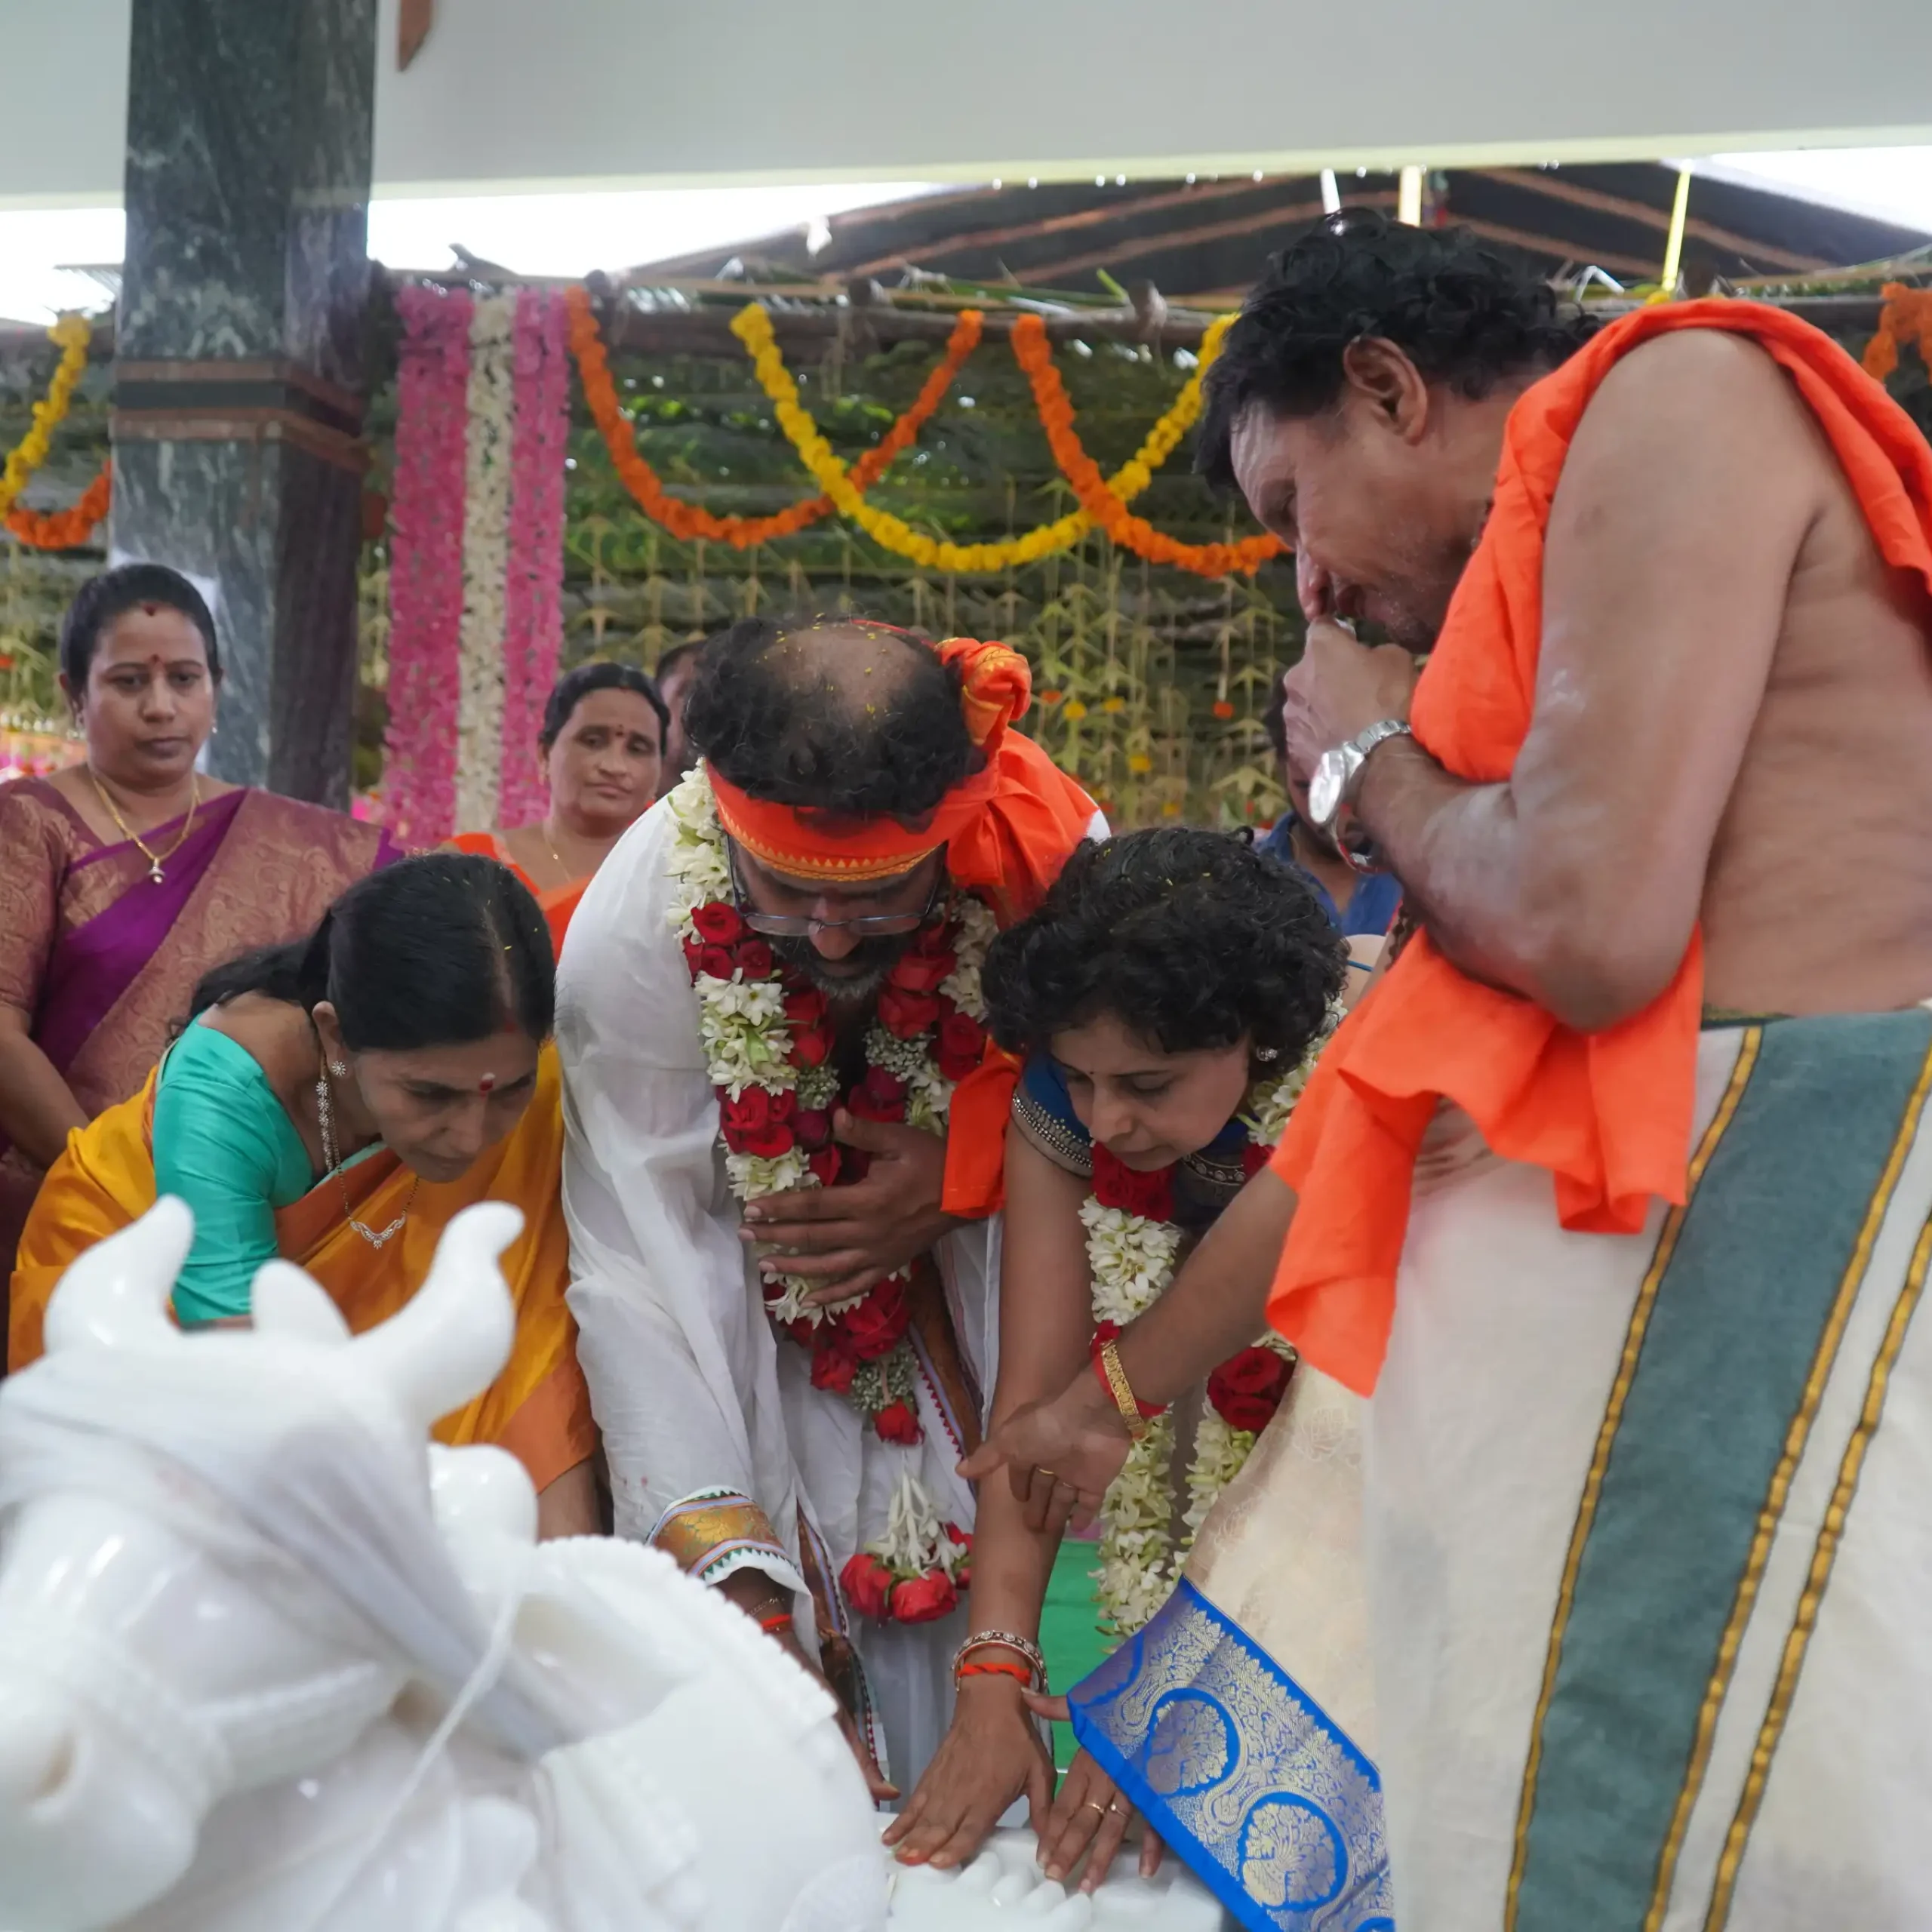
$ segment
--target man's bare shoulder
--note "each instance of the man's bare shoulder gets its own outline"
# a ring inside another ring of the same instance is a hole
[[[1667,433],[1681,435],[1722,424],[1727,429],[1774,435],[1780,429],[1804,431],[1813,419],[1788,377],[1762,346],[1744,334],[1718,328],[1684,328],[1652,338],[1625,354],[1606,374],[1586,409],[1586,423],[1633,425],[1642,420]]]

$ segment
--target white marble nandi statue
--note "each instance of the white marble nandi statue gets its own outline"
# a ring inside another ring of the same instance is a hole
[[[430,1423],[488,1385],[509,1355],[513,1314],[494,1260],[520,1227],[515,1209],[489,1203],[451,1223],[423,1288],[386,1324],[352,1340],[327,1294],[295,1267],[273,1263],[255,1281],[254,1328],[184,1337],[165,1311],[192,1232],[187,1209],[165,1199],[136,1225],[82,1257],[51,1300],[43,1361],[0,1386],[0,1932],[881,1932],[893,1883],[869,1800],[827,1695],[741,1614],[652,1549],[599,1537],[536,1543],[534,1494],[519,1463],[496,1449],[425,1447]],[[1049,1932],[1210,1932],[1220,1912],[1191,1879],[1112,1879],[1090,1900],[1041,1880],[1023,1835],[1005,1832],[965,1873],[905,1872],[890,1919],[897,1932],[989,1932],[1025,1919]]]
[[[872,1810],[827,1696],[740,1613],[644,1547],[596,1538],[537,1544],[534,1492],[519,1464],[495,1449],[424,1450],[429,1423],[488,1385],[509,1355],[512,1312],[494,1260],[520,1228],[515,1209],[486,1204],[451,1223],[426,1284],[387,1324],[352,1341],[326,1294],[292,1266],[272,1263],[256,1280],[254,1330],[183,1336],[165,1312],[192,1227],[186,1208],[170,1200],[75,1263],[51,1303],[45,1360],[0,1388],[0,1927],[20,1932],[135,1926],[151,1932],[589,1932],[882,1927],[888,1893]]]

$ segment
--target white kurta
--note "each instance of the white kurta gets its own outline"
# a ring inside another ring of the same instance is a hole
[[[700,1038],[698,1004],[670,915],[671,816],[661,802],[633,826],[604,863],[574,916],[560,968],[557,1035],[565,1075],[567,1137],[562,1186],[573,1249],[570,1304],[580,1328],[579,1350],[610,1468],[617,1533],[645,1540],[671,1506],[707,1489],[735,1491],[758,1504],[796,1562],[801,1537],[815,1534],[830,1577],[881,1531],[899,1475],[909,1468],[951,1521],[970,1529],[974,1497],[954,1469],[963,1449],[930,1373],[920,1376],[921,1445],[909,1449],[884,1443],[846,1400],[811,1387],[807,1352],[772,1331],[727,1175],[718,1107]],[[850,1630],[882,1721],[891,1776],[908,1792],[950,1721],[950,1654],[964,1632],[964,1609],[931,1626],[858,1625]],[[949,1234],[937,1254],[961,1356],[980,1388],[989,1390],[997,1340],[998,1220]],[[804,1589],[797,1571],[773,1558],[746,1556],[791,1589]]]

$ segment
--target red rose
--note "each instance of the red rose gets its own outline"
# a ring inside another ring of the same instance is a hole
[[[958,1592],[953,1581],[942,1571],[934,1571],[917,1578],[897,1583],[889,1594],[889,1614],[893,1622],[915,1623],[935,1620],[949,1614],[958,1603]]]
[[[946,1014],[940,1023],[937,1038],[935,1056],[940,1072],[947,1078],[958,1082],[978,1067],[983,1057],[986,1036],[984,1027],[970,1015],[955,1010]]]
[[[791,1150],[796,1138],[790,1124],[795,1106],[795,1096],[789,1089],[773,1093],[758,1087],[747,1087],[734,1099],[728,1094],[720,1094],[720,1107],[723,1133],[728,1147],[734,1152],[774,1158]]]
[[[837,1321],[853,1350],[860,1360],[875,1361],[891,1352],[910,1326],[911,1310],[901,1281],[890,1278],[878,1284],[860,1303],[841,1312]]]
[[[770,946],[762,939],[748,937],[737,943],[732,950],[735,962],[748,980],[769,979],[774,969],[774,960]]]
[[[943,921],[921,927],[907,949],[910,952],[924,956],[953,954],[955,928]]]
[[[898,1039],[915,1038],[934,1027],[939,1022],[940,1000],[931,993],[909,992],[888,983],[879,993],[877,1009],[878,1020],[885,1029]]]
[[[1244,1176],[1250,1180],[1268,1167],[1272,1160],[1273,1149],[1250,1140],[1244,1147],[1242,1152],[1242,1166]]]
[[[832,1118],[829,1110],[821,1109],[807,1109],[797,1110],[792,1122],[799,1144],[808,1150],[815,1150],[830,1144],[832,1137]]]
[[[694,925],[701,940],[714,944],[728,945],[737,940],[746,930],[739,914],[730,906],[715,901],[694,909],[692,915]]]
[[[884,1621],[895,1581],[892,1571],[875,1556],[862,1551],[849,1559],[840,1572],[840,1583],[848,1604],[857,1614]]]
[[[823,1187],[833,1186],[838,1178],[845,1157],[838,1148],[829,1146],[812,1151],[808,1156],[808,1166]]]
[[[811,986],[788,992],[784,1000],[784,1011],[788,1022],[795,1027],[814,1028],[826,1020],[829,1008],[823,992]]]
[[[800,1315],[783,1324],[792,1340],[800,1346],[809,1349],[815,1346],[820,1324],[815,1324],[808,1315]],[[783,1298],[783,1283],[774,1282],[771,1285],[780,1288],[780,1299]],[[772,1299],[768,1292],[768,1300]]]
[[[881,1440],[906,1446],[916,1446],[922,1439],[922,1432],[914,1411],[903,1401],[895,1401],[875,1414],[873,1418],[875,1430]]]
[[[849,1112],[860,1118],[883,1122],[897,1122],[903,1118],[907,1091],[906,1084],[883,1067],[869,1067],[862,1082],[853,1090],[848,1100]]]
[[[687,958],[694,974],[702,974],[728,981],[732,978],[737,963],[730,949],[720,944],[704,944],[694,946],[687,943]]]
[[[1231,1428],[1258,1434],[1275,1416],[1289,1383],[1292,1365],[1274,1350],[1257,1345],[1242,1350],[1223,1364],[1209,1378],[1207,1392],[1210,1403]]]
[[[815,1342],[810,1378],[813,1386],[841,1396],[850,1390],[860,1358],[836,1324],[827,1324],[820,1328]]]
[[[821,1026],[793,1032],[789,1056],[794,1064],[809,1067],[821,1065],[829,1056],[835,1041],[829,1027]]]
[[[910,951],[901,954],[887,974],[887,984],[914,994],[934,994],[957,966],[956,956],[949,948],[937,952]]]
[[[1095,1197],[1103,1207],[1118,1209],[1155,1221],[1170,1221],[1174,1214],[1172,1166],[1146,1172],[1128,1168],[1097,1140],[1092,1149],[1093,1176]]]

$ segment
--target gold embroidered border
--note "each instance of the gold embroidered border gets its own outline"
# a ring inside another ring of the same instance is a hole
[[[1753,1749],[1749,1774],[1721,1854],[1711,1904],[1703,1922],[1703,1932],[1722,1932],[1727,1922],[1747,1841],[1761,1805],[1774,1755],[1782,1736],[1870,1441],[1881,1419],[1890,1377],[1920,1299],[1932,1260],[1932,1220],[1922,1230],[1868,1382],[1865,1403],[1841,1460],[1838,1477],[1817,1539],[1805,1586],[1785,1645],[1778,1677]]]
[[[668,1510],[650,1540],[688,1573],[700,1574],[731,1549],[748,1547],[783,1555],[783,1549],[766,1515],[748,1499],[732,1494],[698,1497]]]
[[[1515,1932],[1540,1765],[1543,1728],[1553,1694],[1582,1556],[1593,1521],[1611,1451],[1616,1439],[1659,1288],[1677,1242],[1690,1200],[1735,1113],[1758,1057],[1763,1032],[1755,1026],[1746,1032],[1724,1097],[1689,1165],[1686,1207],[1673,1209],[1665,1220],[1652,1260],[1639,1290],[1582,1497],[1563,1571],[1533,1724],[1515,1829],[1503,1921],[1504,1932]]]
[[[1643,1932],[1660,1932],[1684,1837],[1706,1772],[1718,1723],[1796,1469],[1804,1454],[1848,1321],[1867,1273],[1872,1251],[1918,1129],[1932,1082],[1932,1051],[1928,1052],[1906,1105],[1892,1149],[1875,1189],[1823,1331],[1780,1458],[1773,1474],[1699,1715],[1693,1748],[1662,1853]]]

